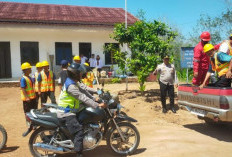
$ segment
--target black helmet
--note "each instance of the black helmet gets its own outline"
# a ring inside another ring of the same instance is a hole
[[[69,77],[72,79],[74,79],[80,81],[81,77],[82,74],[86,72],[84,71],[86,71],[84,66],[80,64],[76,63],[71,63],[69,67],[67,68],[68,76]]]

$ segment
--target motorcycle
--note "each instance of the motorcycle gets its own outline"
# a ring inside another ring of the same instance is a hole
[[[0,151],[3,147],[4,149],[5,144],[6,146],[7,138],[7,133],[3,126],[0,124]]]
[[[99,97],[107,106],[105,109],[99,108],[94,109],[90,107],[84,109],[78,113],[77,117],[80,123],[83,125],[84,131],[83,145],[84,151],[93,150],[99,145],[102,140],[106,140],[107,145],[111,150],[117,154],[122,155],[129,155],[134,153],[138,146],[140,141],[140,136],[139,132],[132,122],[136,122],[138,121],[126,115],[126,114],[120,111],[122,107],[119,100],[117,96],[112,96],[109,92],[105,92],[102,90],[100,90]],[[69,132],[65,125],[61,123],[58,119],[56,115],[55,110],[60,108],[56,105],[50,104],[45,104],[44,107],[38,110],[32,110],[26,114],[26,119],[29,126],[28,130],[22,136],[26,136],[33,130],[35,131],[30,135],[29,144],[29,148],[32,155],[36,157],[56,155],[57,154],[72,153],[74,149],[74,143],[72,142],[73,136]]]

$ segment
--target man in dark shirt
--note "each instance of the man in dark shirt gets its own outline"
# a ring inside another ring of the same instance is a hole
[[[61,63],[62,70],[61,71],[59,74],[58,84],[60,88],[61,91],[63,84],[64,86],[64,82],[65,82],[67,77],[68,77],[67,73],[67,69],[68,65],[69,64],[67,60],[62,60]]]

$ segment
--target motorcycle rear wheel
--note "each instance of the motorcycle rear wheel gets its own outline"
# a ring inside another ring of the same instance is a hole
[[[29,142],[29,147],[31,154],[35,157],[48,157],[56,155],[52,152],[45,151],[39,150],[37,150],[37,149],[33,147],[33,143],[34,144],[38,142],[44,143],[47,144],[49,143],[51,139],[48,139],[52,137],[55,131],[56,130],[50,129],[48,129],[41,127],[40,128],[34,131],[30,137]],[[40,141],[36,141],[38,140],[39,137],[40,139]]]
[[[1,124],[0,127],[0,151],[3,147],[4,148],[5,145],[7,141],[7,133],[3,126]]]
[[[121,136],[120,136],[118,131],[115,127],[111,129],[107,137],[107,144],[111,149],[114,153],[121,155],[129,155],[133,154],[136,150],[140,142],[140,135],[137,129],[133,124],[125,122],[121,122],[123,123],[119,123],[118,125],[121,130],[126,141],[124,143],[122,140]]]

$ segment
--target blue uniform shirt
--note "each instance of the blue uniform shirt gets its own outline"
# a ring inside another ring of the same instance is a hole
[[[22,88],[26,88],[27,84],[26,85],[26,80],[23,76],[20,81],[20,87]],[[27,77],[33,82],[31,83],[35,83],[34,82],[30,76]]]

